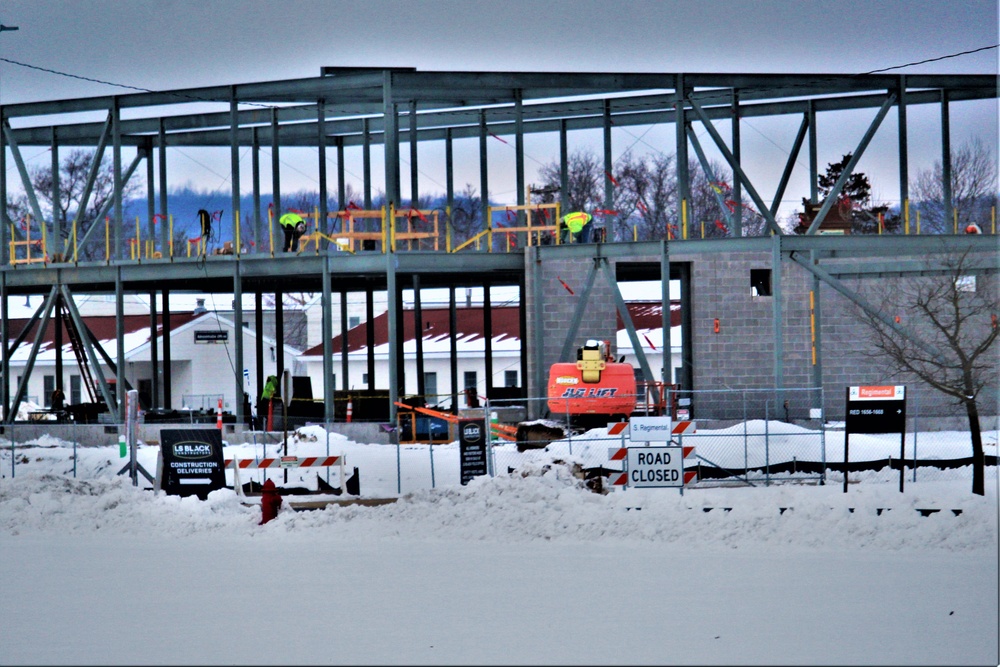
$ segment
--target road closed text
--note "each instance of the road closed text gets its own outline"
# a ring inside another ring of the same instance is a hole
[[[681,447],[672,446],[670,447],[629,447],[627,453],[628,485],[634,487],[683,487],[683,455]]]

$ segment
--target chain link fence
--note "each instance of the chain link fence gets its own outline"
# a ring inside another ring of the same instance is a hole
[[[667,400],[692,419],[673,418],[675,444],[694,447],[683,468],[698,473],[692,488],[722,485],[764,486],[783,483],[842,483],[844,472],[845,424],[822,418],[823,394],[816,389],[772,390],[703,390],[686,392],[675,402]],[[610,416],[590,415],[589,427],[573,427],[570,415],[548,411],[547,399],[486,400],[480,410],[464,409],[461,417],[482,419],[491,424],[488,451],[489,475],[515,474],[558,459],[573,463],[589,475],[604,476],[623,467],[621,462],[612,460],[609,452],[633,445],[626,430],[609,436]],[[942,419],[924,417],[914,391],[907,404],[907,431],[902,438],[897,434],[851,434],[848,479],[852,482],[896,482],[901,468],[907,482],[971,479],[972,447],[968,427],[953,418],[942,431]],[[406,492],[458,483],[459,453],[457,423],[416,416],[409,432],[380,430],[389,424],[346,424],[342,417],[327,423],[321,418],[287,419],[287,433],[291,439],[302,427],[322,427],[339,439],[345,434],[357,443],[373,443],[368,450],[386,459],[387,472],[380,474],[386,492]],[[54,425],[17,422],[0,426],[0,474],[14,476],[18,467],[55,442],[73,451],[60,466],[60,473],[77,476],[77,448],[115,444],[121,427],[116,423]],[[248,443],[275,451],[283,440],[286,424],[275,415],[274,430],[246,427],[233,429],[233,415],[226,413],[223,420],[223,436],[228,444]],[[982,435],[989,475],[996,475],[998,434],[993,418],[985,416]],[[217,411],[203,408],[157,423],[216,426]],[[366,461],[355,459],[351,462],[365,471]],[[528,414],[545,414],[541,419],[527,420]]]

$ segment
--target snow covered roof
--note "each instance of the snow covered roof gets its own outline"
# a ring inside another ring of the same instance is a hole
[[[422,352],[426,356],[450,354],[450,340],[449,309],[445,307],[426,307],[421,309]],[[513,352],[521,350],[519,308],[515,306],[495,306],[491,308],[492,348],[494,353]],[[485,348],[483,310],[481,306],[456,308],[456,348],[463,353],[483,352]],[[662,341],[661,329],[662,302],[628,302],[627,306],[636,330]],[[388,313],[382,313],[376,317],[373,326],[375,354],[388,353]],[[413,353],[417,350],[414,324],[415,310],[405,308],[402,314],[403,326],[403,353]],[[363,322],[346,333],[348,354],[367,351],[367,323]],[[679,301],[670,303],[671,327],[679,327],[681,319],[680,305]],[[303,357],[321,357],[324,347],[320,344],[304,351]],[[331,353],[340,354],[342,347],[342,335],[332,338]],[[624,322],[618,316],[619,338],[624,335]],[[672,329],[672,341],[679,341],[679,329]],[[623,339],[628,343],[626,334]]]
[[[84,324],[93,334],[107,353],[113,356],[117,354],[116,316],[83,316]],[[131,351],[149,342],[150,336],[150,317],[146,315],[123,315],[124,343],[126,351]],[[40,344],[37,361],[55,360],[56,322],[51,316]],[[41,322],[39,319],[31,328],[23,343],[11,355],[11,363],[23,362],[27,360]],[[191,313],[176,313],[172,312],[170,318],[171,327],[174,331],[201,316]],[[9,321],[11,340],[16,339],[28,324],[31,318],[25,319],[13,319]],[[63,354],[71,357],[73,353],[65,323],[62,325]],[[163,332],[162,316],[157,319],[157,333]]]

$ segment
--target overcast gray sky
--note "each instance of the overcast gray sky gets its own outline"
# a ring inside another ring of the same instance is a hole
[[[841,0],[834,2],[799,0],[720,1],[492,0],[132,0],[5,0],[0,6],[0,23],[20,29],[0,34],[0,57],[33,67],[0,61],[0,104],[124,93],[130,90],[73,77],[78,77],[155,90],[314,76],[325,66],[409,66],[424,70],[513,70],[520,71],[861,73],[992,46],[998,44],[998,8],[996,0]],[[955,104],[952,111],[952,147],[977,134],[996,150],[997,104],[993,101],[966,110]],[[936,114],[910,113],[911,175],[940,157],[940,137]],[[998,73],[997,48],[890,71],[901,73]],[[870,150],[869,174],[888,169],[883,194],[888,201],[899,197],[895,174],[895,122],[891,113]],[[743,138],[782,161],[799,122],[794,118],[787,129],[762,121],[743,130]],[[853,149],[874,113],[842,126],[845,138],[827,142],[821,166]],[[528,180],[539,163],[552,159],[549,142],[529,144]],[[616,154],[630,144],[644,145],[658,136],[655,132],[634,143],[641,130],[616,139]],[[436,177],[427,177],[420,189],[438,190]],[[663,133],[666,151],[672,153],[672,127]],[[884,149],[891,159],[884,165],[874,153]],[[208,175],[203,184],[214,187],[215,175]],[[349,165],[348,174],[359,172],[360,166]],[[752,155],[753,145],[747,145],[743,156]]]

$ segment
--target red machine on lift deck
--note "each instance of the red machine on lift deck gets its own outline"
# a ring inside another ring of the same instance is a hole
[[[637,407],[637,388],[633,367],[629,364],[607,360],[608,345],[606,341],[589,340],[578,350],[576,363],[555,363],[550,368],[547,397],[548,408],[553,417],[567,416],[571,423],[578,425],[602,426],[607,422],[628,419]]]

